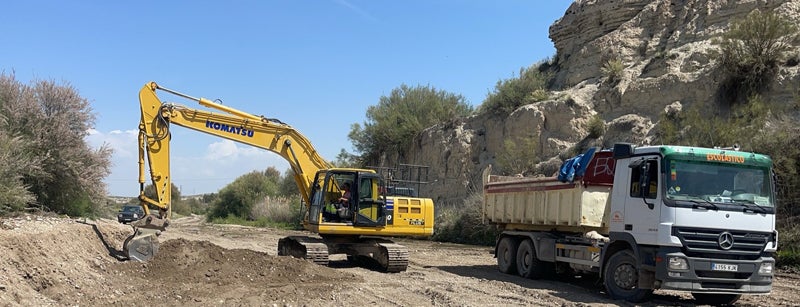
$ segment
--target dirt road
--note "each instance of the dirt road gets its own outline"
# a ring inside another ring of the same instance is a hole
[[[412,240],[395,240],[409,247],[411,258],[408,270],[400,273],[382,273],[349,264],[343,256],[333,256],[330,267],[317,266],[302,260],[276,256],[278,238],[302,232],[203,223],[201,217],[178,218],[161,237],[159,256],[146,264],[118,260],[122,242],[131,228],[109,220],[88,221],[49,217],[27,217],[0,220],[0,306],[53,305],[57,306],[134,305],[206,306],[367,306],[438,306],[465,305],[602,306],[631,305],[624,302],[609,300],[593,280],[577,280],[566,282],[532,280],[498,273],[488,247],[472,246]],[[787,306],[800,304],[800,274],[778,273],[772,294],[765,296],[746,296],[737,305],[746,306]],[[691,297],[686,294],[657,290],[654,300],[644,306],[692,305]]]

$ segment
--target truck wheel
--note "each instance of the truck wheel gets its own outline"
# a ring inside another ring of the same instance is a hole
[[[512,237],[502,237],[497,246],[497,253],[496,255],[498,268],[500,272],[508,274],[512,274],[516,273],[516,260],[517,248],[518,240]]]
[[[552,273],[554,267],[552,263],[542,262],[537,258],[534,246],[530,239],[523,240],[518,248],[516,257],[517,263],[517,270],[520,276],[531,279],[540,279],[544,277],[549,273]]]
[[[694,297],[697,304],[700,305],[725,306],[732,305],[742,296],[739,294],[722,294],[700,293],[692,293],[693,298]]]
[[[621,250],[612,255],[605,267],[603,279],[608,293],[613,299],[621,299],[635,303],[645,301],[652,293],[653,289],[644,289],[638,288],[638,271],[635,258],[629,250]]]

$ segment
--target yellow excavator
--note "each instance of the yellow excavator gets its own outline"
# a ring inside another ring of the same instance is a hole
[[[197,98],[162,87],[150,81],[139,92],[141,115],[138,140],[139,148],[139,169],[140,203],[145,212],[144,218],[132,223],[134,233],[124,241],[123,250],[130,260],[147,261],[158,253],[158,236],[167,229],[171,217],[170,128],[173,124],[274,152],[288,161],[302,197],[303,228],[317,235],[284,237],[278,241],[278,254],[307,259],[318,264],[327,265],[331,254],[347,254],[347,259],[360,262],[366,260],[376,263],[382,271],[393,272],[405,271],[408,264],[408,249],[393,242],[386,237],[429,237],[433,234],[434,207],[432,199],[411,196],[386,194],[392,190],[391,181],[372,169],[336,168],[322,158],[306,137],[290,126],[276,119],[253,115],[203,98]],[[157,90],[185,99],[192,100],[205,107],[219,112],[191,108],[175,103],[162,103],[157,94]],[[154,199],[145,195],[146,163],[149,170],[149,176],[155,191]],[[342,202],[345,192],[349,197]]]

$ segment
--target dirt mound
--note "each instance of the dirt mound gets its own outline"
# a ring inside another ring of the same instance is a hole
[[[329,304],[335,296],[330,290],[352,282],[360,283],[363,279],[351,273],[342,272],[289,257],[272,256],[262,252],[242,249],[226,249],[208,242],[175,239],[162,242],[157,256],[147,264],[120,260],[122,242],[131,231],[130,227],[108,220],[82,221],[53,217],[28,217],[2,220],[0,233],[0,305],[182,305],[259,305],[274,303],[281,305],[303,303]]]

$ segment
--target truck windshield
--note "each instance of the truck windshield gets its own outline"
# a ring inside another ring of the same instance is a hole
[[[667,160],[666,187],[666,199],[671,200],[701,201],[715,203],[739,203],[770,207],[774,207],[774,201],[772,195],[769,169],[744,165],[676,160]]]

